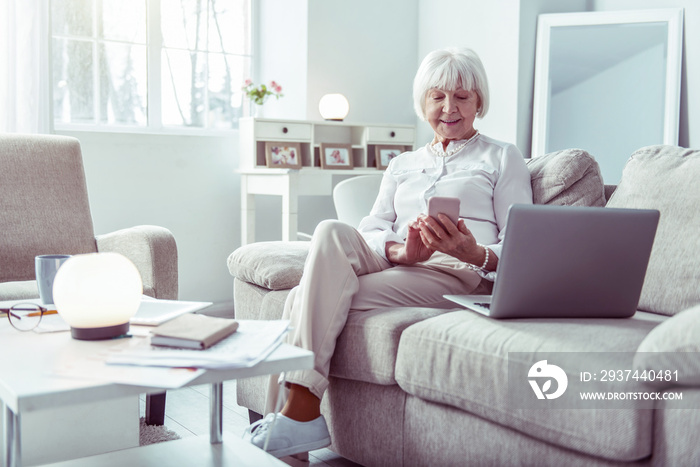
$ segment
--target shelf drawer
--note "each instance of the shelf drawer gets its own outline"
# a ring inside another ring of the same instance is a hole
[[[257,121],[255,131],[257,139],[274,141],[281,140],[300,141],[298,142],[310,141],[312,133],[312,125],[304,123],[274,122],[263,122]]]
[[[398,143],[413,144],[414,138],[414,129],[409,128],[387,127],[367,127],[367,144],[378,143]]]

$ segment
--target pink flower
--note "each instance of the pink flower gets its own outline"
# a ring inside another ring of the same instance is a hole
[[[244,82],[242,89],[247,97],[253,102],[258,105],[263,105],[269,96],[274,96],[278,99],[284,95],[281,94],[282,88],[275,80],[270,82],[269,86],[262,84],[257,87],[249,77]]]

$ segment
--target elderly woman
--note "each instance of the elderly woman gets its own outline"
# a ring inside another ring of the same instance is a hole
[[[425,146],[392,159],[384,174],[377,199],[369,215],[361,223],[358,230],[334,220],[323,221],[315,230],[300,285],[291,291],[285,306],[285,317],[291,320],[292,329],[288,342],[315,352],[315,369],[286,374],[288,397],[280,415],[271,414],[250,426],[244,437],[263,448],[269,431],[268,452],[279,457],[320,448],[330,444],[329,432],[320,410],[321,399],[328,385],[329,367],[337,339],[345,324],[349,310],[363,311],[386,307],[419,306],[448,308],[454,306],[442,297],[446,294],[490,294],[501,250],[508,209],[513,203],[532,203],[530,176],[521,153],[514,145],[498,141],[479,133],[473,122],[487,113],[489,102],[487,78],[480,58],[470,49],[446,49],[432,52],[422,62],[415,78],[413,95],[416,113],[434,129],[434,139]],[[458,197],[461,202],[457,226],[443,213],[436,219],[427,215],[427,201],[434,196]],[[275,384],[267,398],[275,400]]]

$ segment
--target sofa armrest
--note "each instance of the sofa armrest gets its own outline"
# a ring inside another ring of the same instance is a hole
[[[283,290],[290,289],[299,284],[308,252],[310,243],[303,241],[273,241],[271,242],[259,242],[243,246],[234,251],[229,257],[227,262],[230,274],[238,280],[271,290]]]
[[[662,379],[651,381],[654,385],[663,387],[678,386],[700,386],[700,361],[697,356],[700,352],[700,343],[697,338],[700,333],[700,304],[684,310],[669,318],[651,330],[638,347],[634,360],[635,369],[664,373],[668,370],[672,371],[677,370],[674,380],[669,382]]]
[[[135,264],[141,275],[144,286],[144,294],[160,299],[169,299],[174,300],[178,298],[178,263],[177,248],[174,236],[167,228],[145,225],[121,230],[96,237],[98,252],[114,252],[122,254],[128,258]]]

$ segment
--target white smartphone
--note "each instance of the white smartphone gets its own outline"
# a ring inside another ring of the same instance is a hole
[[[440,213],[447,215],[456,227],[459,219],[460,203],[459,198],[453,197],[441,197],[435,196],[428,199],[428,215],[439,221],[437,214]]]

